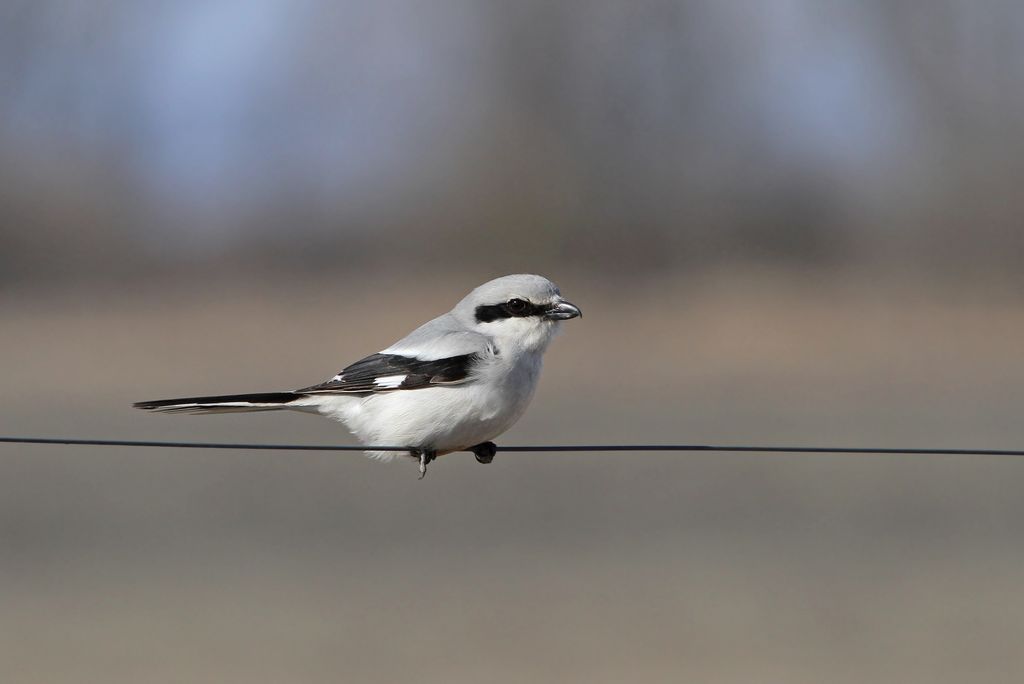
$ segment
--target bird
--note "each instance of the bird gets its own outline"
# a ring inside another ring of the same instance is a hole
[[[376,460],[389,460],[401,454],[418,461],[420,480],[426,475],[427,465],[443,454],[471,450],[479,463],[491,463],[497,451],[494,439],[509,429],[525,412],[537,386],[544,353],[564,321],[582,316],[581,309],[563,298],[558,287],[545,277],[531,274],[513,274],[493,279],[475,288],[449,311],[431,320],[389,346],[347,366],[326,381],[292,391],[190,397],[136,402],[134,408],[155,412],[201,414],[290,410],[318,414],[342,422],[362,444],[408,447],[408,451],[365,451]]]

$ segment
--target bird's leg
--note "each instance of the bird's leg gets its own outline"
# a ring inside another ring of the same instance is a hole
[[[413,455],[418,456],[420,461],[419,465],[420,479],[424,479],[426,472],[426,466],[436,458],[436,450],[430,449],[413,449],[412,451]]]
[[[482,464],[488,464],[492,462],[497,450],[496,445],[492,442],[488,441],[474,446],[470,449],[474,454],[478,462]]]

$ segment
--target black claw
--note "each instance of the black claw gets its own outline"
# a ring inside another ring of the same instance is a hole
[[[485,442],[472,447],[471,450],[475,456],[477,461],[482,464],[488,464],[492,462],[497,450],[496,445],[492,442]]]

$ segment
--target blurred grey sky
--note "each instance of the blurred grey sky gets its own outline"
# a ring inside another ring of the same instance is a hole
[[[51,0],[4,3],[0,16],[0,261],[6,281],[40,273],[92,274],[177,260],[263,259],[272,263],[373,263],[382,258],[449,260],[454,250],[469,256],[499,253],[540,262],[571,255],[588,263],[653,270],[735,259],[886,263],[904,266],[1014,267],[1022,254],[1020,182],[1024,145],[1024,5],[1008,0],[982,2],[782,1],[433,3],[254,0],[83,3]]]

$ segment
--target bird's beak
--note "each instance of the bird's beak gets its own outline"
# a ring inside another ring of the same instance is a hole
[[[574,305],[566,301],[557,301],[544,312],[544,318],[551,320],[565,320],[583,316],[581,310]]]

